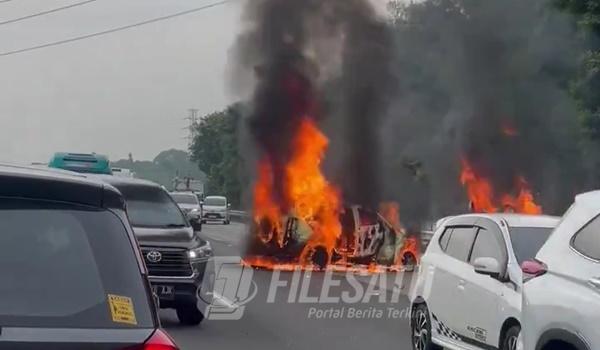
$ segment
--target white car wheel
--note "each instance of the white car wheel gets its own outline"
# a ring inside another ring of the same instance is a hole
[[[424,304],[420,304],[415,307],[412,316],[412,340],[413,350],[438,350],[440,347],[432,343],[431,330],[431,323],[427,306]]]

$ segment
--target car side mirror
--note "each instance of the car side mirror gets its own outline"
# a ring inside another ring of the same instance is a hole
[[[501,271],[500,264],[497,259],[490,257],[481,257],[474,260],[474,268],[476,273],[490,276],[494,278],[500,277]]]

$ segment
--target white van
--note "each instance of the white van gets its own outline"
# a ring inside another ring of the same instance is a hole
[[[227,226],[230,222],[230,211],[229,213],[230,205],[226,197],[222,196],[207,196],[202,203],[203,207],[203,212],[202,223],[206,223],[208,221],[220,221]]]

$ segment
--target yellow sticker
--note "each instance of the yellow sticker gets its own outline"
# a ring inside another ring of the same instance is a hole
[[[108,300],[110,308],[112,318],[113,322],[120,323],[124,323],[133,325],[137,325],[137,321],[135,315],[132,299],[128,297],[108,294]]]

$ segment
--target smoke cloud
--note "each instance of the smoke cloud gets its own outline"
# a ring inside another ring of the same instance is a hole
[[[301,118],[308,114],[322,125],[331,142],[325,163],[328,176],[340,189],[346,202],[375,207],[380,201],[398,201],[404,225],[415,227],[426,221],[468,210],[468,200],[459,181],[461,158],[467,158],[478,172],[491,180],[497,194],[515,193],[517,176],[526,177],[545,212],[559,214],[572,201],[573,195],[596,182],[586,178],[586,163],[581,155],[575,105],[567,93],[569,77],[576,68],[576,35],[570,19],[553,10],[546,0],[428,0],[407,4],[403,1],[392,2],[390,19],[383,20],[366,0],[248,0],[244,18],[246,29],[234,46],[233,86],[250,100],[250,112],[245,123],[252,145],[241,146],[248,159],[270,158],[276,181],[280,181],[282,168],[290,153],[290,140]],[[276,197],[285,206],[280,184],[275,184]]]
[[[301,119],[308,116],[318,121],[325,128],[331,147],[327,155],[327,167],[334,183],[339,186],[346,202],[376,207],[381,195],[379,171],[380,165],[379,118],[385,114],[394,84],[391,70],[393,59],[393,43],[389,27],[377,14],[367,0],[306,0],[300,1],[254,0],[247,3],[245,19],[248,29],[239,39],[234,50],[236,61],[234,85],[248,86],[248,81],[254,80],[252,98],[252,112],[247,119],[247,126],[261,158],[267,158],[273,167],[275,198],[285,209],[283,166],[290,157],[290,143]]]
[[[386,177],[384,188],[401,203],[403,218],[416,222],[467,211],[468,205],[464,190],[458,182],[461,156],[467,158],[479,174],[490,179],[497,195],[516,192],[516,176],[525,176],[545,212],[559,214],[572,201],[573,195],[586,186],[584,179],[585,170],[578,146],[579,139],[575,107],[567,92],[568,79],[576,64],[576,39],[569,20],[552,9],[548,1],[538,0],[527,1],[511,0],[506,1],[432,0],[406,6],[396,2],[395,34],[397,51],[396,72],[401,78],[395,101],[381,128],[386,162],[382,170]]]

